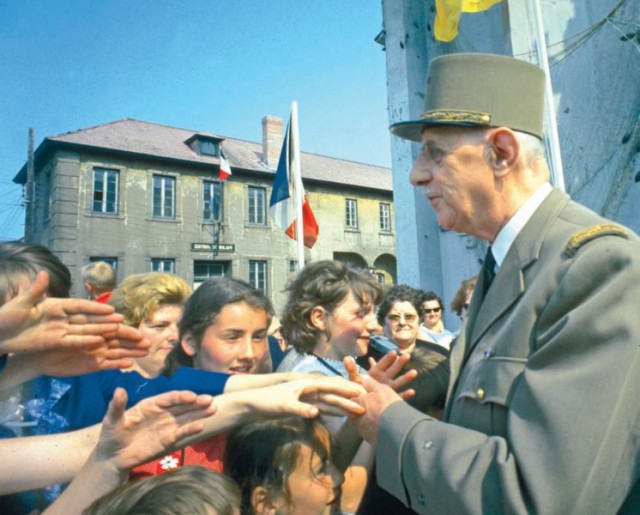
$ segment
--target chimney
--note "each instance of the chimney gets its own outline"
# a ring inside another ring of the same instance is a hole
[[[273,116],[267,115],[262,118],[263,138],[263,162],[271,169],[276,169],[280,155],[284,137],[283,132],[284,123],[283,119]]]

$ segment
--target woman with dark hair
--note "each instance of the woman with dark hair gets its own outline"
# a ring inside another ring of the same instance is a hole
[[[427,341],[437,344],[449,350],[454,334],[446,329],[442,318],[444,311],[444,305],[442,299],[433,291],[424,292],[422,299],[423,317],[423,322],[420,327],[420,336]]]
[[[422,292],[407,285],[394,285],[386,289],[382,302],[378,305],[377,316],[378,322],[383,329],[383,336],[396,347],[399,353],[411,355],[416,348],[425,347],[445,355],[449,354],[447,349],[421,338],[419,333],[420,321],[423,317],[422,298]],[[382,346],[382,342],[374,338],[374,343],[370,346],[368,356],[357,361],[365,368],[369,368],[369,358],[373,358],[376,362],[390,350]]]

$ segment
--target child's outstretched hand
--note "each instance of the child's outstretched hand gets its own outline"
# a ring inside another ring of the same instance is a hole
[[[373,358],[369,358],[371,366],[367,374],[380,383],[388,386],[397,391],[401,390],[407,386],[417,375],[417,370],[411,370],[397,377],[403,368],[410,359],[410,355],[406,354],[398,355],[396,351],[391,351],[377,362]],[[351,381],[362,384],[362,378],[357,369],[356,364],[354,359],[350,357],[345,357],[343,361],[348,374]],[[399,394],[405,400],[415,395],[414,389],[409,389]]]

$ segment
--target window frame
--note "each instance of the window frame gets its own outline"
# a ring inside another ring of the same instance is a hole
[[[248,223],[255,226],[267,226],[266,205],[266,188],[258,186],[248,186],[247,193]],[[252,192],[259,193],[261,198],[256,197],[255,199]]]
[[[379,214],[380,230],[384,232],[391,232],[392,228],[391,227],[391,204],[387,202],[380,202],[379,207]]]
[[[349,229],[358,229],[358,212],[357,199],[347,198],[345,200],[345,227]]]
[[[120,170],[101,166],[92,166],[92,185],[91,208],[91,213],[102,215],[119,215],[119,196],[120,174]],[[101,191],[102,197],[100,200],[96,200],[97,191],[96,186],[98,182],[97,177],[97,173],[102,173],[101,183],[103,188]],[[110,182],[113,184],[113,210],[108,210],[107,207],[109,203],[109,186]],[[113,181],[109,181],[108,175],[114,177]],[[101,207],[98,211],[96,208],[97,202]]]
[[[175,258],[151,258],[150,267],[151,272],[161,272],[175,274]],[[169,269],[164,265],[169,264]],[[162,266],[154,266],[157,264]]]
[[[267,260],[252,260],[254,259],[248,261],[248,266],[249,270],[248,277],[248,283],[254,288],[262,292],[266,295],[268,295],[268,289],[269,285],[268,276],[268,264]],[[255,268],[260,268],[259,270]]]
[[[213,180],[203,180],[203,198],[202,218],[206,222],[222,223],[223,219],[223,208],[224,204],[223,193],[223,187],[222,182]],[[215,204],[216,189],[218,194],[218,199],[217,213],[214,213],[213,207]]]
[[[177,182],[176,177],[170,175],[166,175],[158,173],[152,173],[152,204],[151,208],[152,212],[152,217],[156,219],[175,220],[176,218],[176,204]],[[167,184],[172,186],[169,190],[171,191],[170,206],[167,205]],[[159,209],[156,209],[156,192],[158,188],[160,192],[160,202]],[[169,207],[171,211],[170,215],[165,214],[167,207]],[[156,181],[160,180],[159,189],[156,182]]]
[[[200,139],[198,143],[199,154],[205,156],[220,157],[220,142],[216,141]],[[212,152],[208,151],[209,145],[213,148]]]

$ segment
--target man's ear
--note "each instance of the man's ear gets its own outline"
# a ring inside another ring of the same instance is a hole
[[[271,515],[276,513],[276,507],[270,502],[268,491],[263,486],[257,486],[253,491],[251,495],[251,504],[253,509],[253,513],[257,515]]]
[[[186,332],[182,338],[180,343],[183,350],[188,356],[194,356],[197,352],[196,346],[194,345],[193,338],[190,332]]]
[[[326,329],[326,321],[327,311],[323,307],[319,306],[315,306],[312,310],[310,316],[310,320],[314,327],[320,331],[324,332]]]
[[[520,157],[520,143],[514,132],[507,128],[500,127],[491,131],[489,135],[489,142],[490,154],[489,159],[496,178],[502,178],[510,172],[518,161]]]

